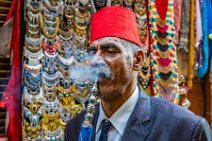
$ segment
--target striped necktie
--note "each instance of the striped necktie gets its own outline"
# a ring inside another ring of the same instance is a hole
[[[102,130],[100,136],[99,141],[107,141],[108,137],[107,134],[108,136],[108,131],[111,127],[112,125],[110,121],[105,119],[101,121],[103,122],[101,123],[102,125]]]

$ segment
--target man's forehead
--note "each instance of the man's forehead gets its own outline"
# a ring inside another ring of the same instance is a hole
[[[90,48],[92,46],[96,46],[100,45],[100,46],[104,44],[110,43],[119,44],[121,43],[121,40],[119,38],[115,37],[105,37],[98,39],[94,41],[91,43]]]

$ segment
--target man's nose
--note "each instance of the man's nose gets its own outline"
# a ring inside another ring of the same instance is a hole
[[[102,57],[100,52],[98,50],[93,56],[91,60],[91,65],[93,66],[94,64],[94,66],[98,64],[105,63],[103,57]]]

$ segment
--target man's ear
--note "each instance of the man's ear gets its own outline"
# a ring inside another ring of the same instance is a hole
[[[133,65],[133,70],[135,71],[139,71],[142,66],[144,62],[144,52],[141,50],[139,50],[135,52],[134,54],[134,58],[133,62],[134,60]]]

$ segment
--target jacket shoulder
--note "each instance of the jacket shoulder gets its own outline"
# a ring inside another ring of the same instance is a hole
[[[178,117],[179,118],[183,120],[189,119],[187,120],[196,122],[200,120],[202,118],[198,116],[193,113],[187,109],[183,107],[173,103],[165,99],[152,97],[150,98],[151,100],[151,105],[153,109],[156,114],[157,114],[159,111],[161,115],[162,112],[165,117],[165,115],[169,117],[166,118],[178,119],[179,121]]]
[[[201,126],[203,119],[185,108],[175,104],[167,100],[158,98],[151,97],[152,117],[152,130],[158,130],[162,129],[167,131],[168,133],[169,131],[169,137],[177,137],[181,140],[191,140],[194,138],[198,138],[201,133],[202,128]]]

